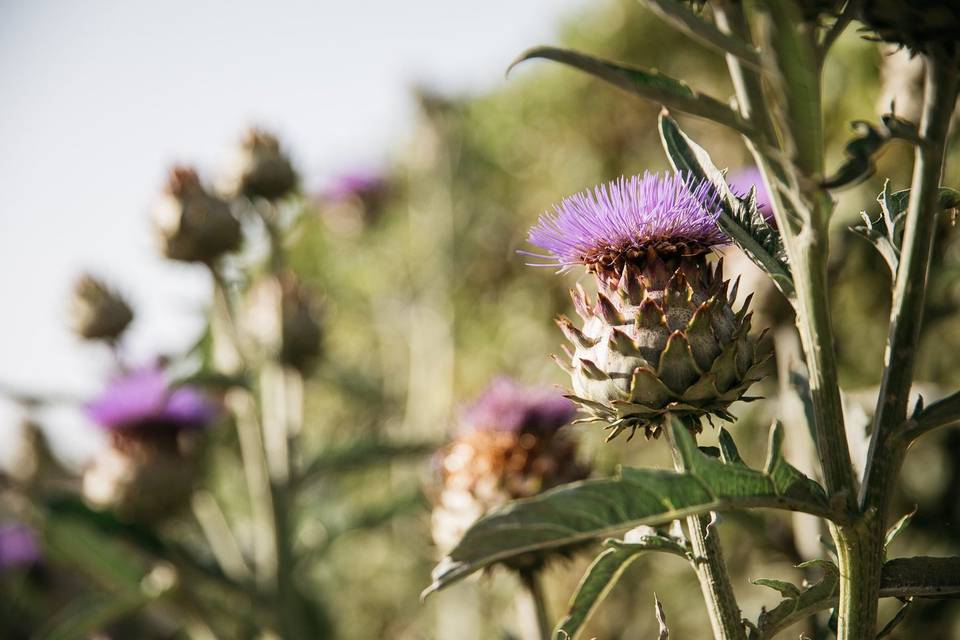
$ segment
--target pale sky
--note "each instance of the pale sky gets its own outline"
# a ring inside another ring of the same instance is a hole
[[[107,355],[78,341],[67,330],[66,309],[70,284],[81,270],[90,270],[112,281],[136,307],[137,318],[127,342],[135,358],[182,349],[197,337],[208,285],[203,269],[163,261],[155,253],[148,212],[171,162],[195,163],[213,179],[245,126],[258,122],[282,134],[310,186],[320,186],[331,173],[384,162],[404,135],[413,113],[407,87],[420,82],[448,91],[482,91],[502,84],[507,63],[527,46],[554,41],[558,17],[586,4],[584,0],[416,0],[400,3],[385,0],[253,2],[216,0],[106,1],[0,0],[0,247],[0,383],[31,391],[65,393],[82,397],[94,393],[110,368]],[[58,410],[45,423],[70,457],[81,458],[98,442],[78,414]],[[8,442],[18,414],[0,399],[0,442]],[[0,445],[0,463],[11,449]]]

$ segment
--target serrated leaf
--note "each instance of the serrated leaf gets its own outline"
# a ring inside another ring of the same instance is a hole
[[[874,222],[866,212],[861,213],[864,224],[851,227],[851,230],[871,242],[884,259],[893,276],[897,274],[904,227],[909,200],[909,189],[889,193],[889,180],[887,180],[877,199],[881,208],[881,217]],[[960,208],[960,191],[942,186],[939,190],[939,211],[945,211]]]
[[[892,560],[883,564],[879,597],[909,598],[914,597],[952,597],[960,592],[960,558],[911,557]],[[768,640],[774,638],[780,631],[817,612],[837,606],[839,593],[839,571],[833,563],[822,560],[817,560],[798,565],[798,569],[816,565],[824,568],[824,575],[818,582],[800,591],[798,595],[786,598],[774,608],[762,612],[756,624],[751,625],[750,640]]]
[[[787,598],[795,598],[801,596],[801,589],[795,585],[789,582],[773,579],[756,579],[751,582],[756,585],[770,588],[776,590],[783,596]]]
[[[879,151],[890,139],[889,132],[877,127],[866,121],[855,121],[850,124],[857,135],[845,145],[845,154],[847,158],[838,170],[824,180],[821,184],[822,188],[834,190],[853,186],[862,182],[875,173],[875,161],[874,157]]]
[[[567,613],[554,630],[554,637],[575,640],[586,623],[629,565],[642,554],[651,551],[661,551],[684,557],[687,551],[674,540],[661,535],[644,535],[635,542],[625,542],[617,540],[609,540],[605,543],[607,547],[598,555],[587,569],[569,603]]]
[[[772,474],[711,458],[699,451],[692,436],[676,419],[669,426],[686,471],[623,468],[617,477],[582,481],[557,488],[534,497],[509,503],[477,521],[433,572],[434,581],[424,594],[443,588],[484,567],[525,553],[545,551],[601,538],[644,524],[661,524],[692,515],[738,508],[773,508],[805,512],[831,519],[839,517],[830,506],[823,489],[787,464],[778,450],[770,452],[768,464]]]
[[[647,70],[603,59],[575,51],[549,46],[538,46],[525,51],[511,64],[510,69],[525,61],[533,59],[546,59],[572,67],[601,79],[628,92],[677,110],[725,125],[745,134],[752,132],[749,124],[733,110],[721,101],[693,90],[686,83],[655,70]]]
[[[828,607],[830,603],[835,603],[839,593],[839,573],[835,565],[825,562],[819,562],[824,569],[824,575],[818,582],[786,598],[774,608],[762,612],[751,634],[751,640],[773,638],[776,633],[790,625]]]
[[[730,54],[757,70],[762,70],[763,66],[759,51],[749,43],[735,36],[722,32],[713,24],[690,9],[685,2],[678,0],[647,0],[647,5],[664,20],[697,41],[722,53]]]
[[[777,230],[771,227],[757,208],[755,196],[741,199],[732,193],[722,173],[716,167],[705,150],[690,139],[669,115],[661,114],[659,120],[661,140],[666,153],[675,170],[690,173],[698,178],[710,180],[720,195],[722,208],[718,223],[721,228],[744,252],[757,266],[771,277],[776,285],[788,299],[794,300],[795,292],[792,277],[787,263],[785,250]]]

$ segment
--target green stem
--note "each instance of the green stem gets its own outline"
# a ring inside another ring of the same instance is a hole
[[[898,272],[895,284],[885,365],[875,416],[875,427],[868,458],[868,466],[861,500],[863,507],[875,507],[885,510],[889,487],[895,480],[899,467],[895,462],[901,458],[894,452],[904,448],[904,442],[896,442],[906,426],[907,409],[923,315],[927,279],[935,232],[939,185],[943,168],[947,134],[960,80],[956,72],[957,56],[931,56],[926,59],[925,100],[920,129],[921,142],[915,150],[915,163]]]
[[[539,574],[539,570],[520,570],[519,576],[525,590],[530,599],[536,620],[531,626],[536,628],[539,640],[550,640],[552,629],[545,596]]]
[[[694,557],[694,568],[697,574],[713,631],[715,640],[746,640],[746,634],[739,606],[724,562],[722,550],[716,528],[711,524],[715,514],[691,516],[686,519],[690,541]],[[671,437],[670,444],[675,466],[679,470],[684,470],[685,466],[676,444]],[[668,439],[671,432],[667,429]]]
[[[770,41],[783,76],[783,86],[786,91],[786,124],[795,155],[795,166],[799,170],[800,196],[796,204],[804,204],[798,221],[788,216],[781,206],[775,206],[778,225],[782,233],[796,289],[797,324],[808,370],[817,447],[828,492],[851,511],[855,511],[857,482],[851,461],[845,431],[829,305],[827,276],[828,224],[833,205],[830,196],[818,187],[824,169],[824,148],[820,68],[816,61],[815,34],[812,26],[801,21],[790,3],[773,2],[766,4],[776,29]]]
[[[839,531],[837,538],[841,572],[838,635],[838,640],[872,640],[876,632],[876,618],[887,511],[906,451],[907,410],[922,322],[926,285],[935,234],[938,190],[943,168],[947,133],[960,82],[956,72],[958,56],[934,55],[926,57],[925,97],[920,129],[920,143],[916,149],[914,170],[900,261],[894,291],[886,359],[860,502],[863,517],[856,527]]]

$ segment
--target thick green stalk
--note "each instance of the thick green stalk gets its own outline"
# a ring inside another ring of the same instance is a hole
[[[820,67],[817,60],[814,28],[800,19],[791,3],[771,2],[766,4],[776,29],[770,43],[776,55],[786,96],[786,125],[789,129],[787,138],[793,146],[795,167],[801,174],[798,179],[804,210],[798,211],[800,221],[789,218],[779,205],[775,207],[776,218],[784,240],[796,289],[797,324],[807,366],[812,399],[818,453],[822,462],[824,478],[829,494],[852,511],[856,508],[856,481],[845,433],[829,304],[826,266],[829,248],[828,224],[833,205],[830,196],[817,186],[824,173],[824,145]],[[774,203],[780,203],[780,197],[773,197]]]
[[[697,574],[713,631],[715,640],[746,640],[746,633],[741,613],[724,561],[718,533],[712,524],[713,514],[687,517],[687,527],[694,558],[694,568]],[[676,444],[670,435],[671,431],[666,429],[668,436],[675,466],[679,470],[684,470],[685,466]]]
[[[531,629],[536,629],[537,640],[550,640],[552,629],[543,586],[537,569],[529,571],[520,571],[519,576],[525,591],[530,600],[531,608],[535,618],[530,625]]]
[[[895,479],[899,468],[897,450],[904,448],[905,443],[897,441],[906,425],[908,403],[922,322],[927,279],[935,232],[938,194],[943,167],[947,135],[960,80],[956,57],[931,56],[926,59],[925,98],[920,128],[921,143],[916,148],[910,200],[905,223],[900,261],[894,290],[889,334],[884,371],[875,417],[875,426],[868,459],[868,466],[861,500],[864,507],[877,507],[884,511],[889,495],[888,488]]]
[[[838,639],[843,640],[873,639],[876,630],[876,618],[887,511],[908,444],[904,434],[907,423],[908,402],[922,322],[926,285],[936,226],[938,191],[944,163],[945,143],[960,81],[957,72],[957,56],[933,56],[926,57],[924,110],[920,126],[920,143],[916,149],[914,169],[900,261],[894,291],[886,358],[860,504],[864,517],[856,529],[841,532],[838,541],[841,564],[840,601],[838,611]]]

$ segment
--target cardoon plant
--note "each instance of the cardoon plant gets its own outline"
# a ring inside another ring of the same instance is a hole
[[[149,366],[126,373],[110,382],[102,394],[87,405],[87,412],[91,420],[108,434],[109,444],[85,471],[83,479],[84,496],[95,506],[113,510],[124,518],[136,520],[151,520],[165,516],[186,506],[200,473],[199,457],[202,432],[218,415],[218,406],[191,386],[172,386],[165,372],[159,367]]]
[[[518,61],[541,58],[573,67],[664,106],[658,131],[675,176],[625,179],[565,200],[529,233],[548,263],[564,269],[583,264],[596,279],[596,303],[579,290],[572,296],[583,325],[561,318],[558,324],[574,346],[562,363],[570,372],[574,399],[589,417],[617,433],[642,427],[648,435],[667,433],[677,470],[623,468],[614,478],[581,481],[504,506],[473,524],[436,570],[430,592],[493,563],[634,529],[622,540],[612,540],[588,569],[554,637],[575,638],[625,564],[643,552],[663,551],[688,558],[700,581],[714,637],[733,640],[772,638],[794,623],[831,608],[840,640],[869,640],[889,634],[907,609],[888,620],[877,620],[880,597],[916,598],[960,593],[960,560],[953,558],[887,558],[886,545],[909,521],[891,513],[890,502],[909,444],[930,430],[960,422],[960,393],[928,405],[910,400],[931,252],[941,212],[960,206],[960,193],[940,185],[948,128],[960,85],[957,3],[933,0],[911,3],[872,0],[841,2],[709,0],[705,3],[645,0],[667,23],[725,57],[735,99],[710,97],[665,74],[552,47],[531,48]],[[893,273],[889,338],[863,475],[858,474],[851,458],[839,383],[827,283],[828,228],[836,206],[835,192],[872,176],[878,151],[893,138],[912,144],[915,156],[911,188],[880,193],[881,217],[853,230],[875,245]],[[736,310],[719,268],[708,265],[710,250],[730,239],[770,278],[794,310],[805,367],[780,383],[785,393],[799,396],[820,463],[816,480],[805,476],[783,458],[781,424],[774,422],[765,468],[753,469],[741,459],[730,431],[718,428],[719,448],[698,448],[694,438],[704,416],[734,420],[730,407],[759,375],[760,356],[744,308]],[[838,168],[826,166],[821,72],[837,38],[856,20],[870,37],[906,46],[925,63],[924,107],[916,124],[889,112],[874,124],[859,122]],[[744,618],[724,562],[712,513],[757,508],[803,512],[821,518],[830,535],[822,556],[808,559],[823,572],[818,582],[797,586],[776,578],[757,581],[780,592],[784,600],[752,621]],[[682,129],[667,110],[699,117],[740,134],[758,169],[762,190],[727,177]],[[649,528],[684,520],[685,535]]]

